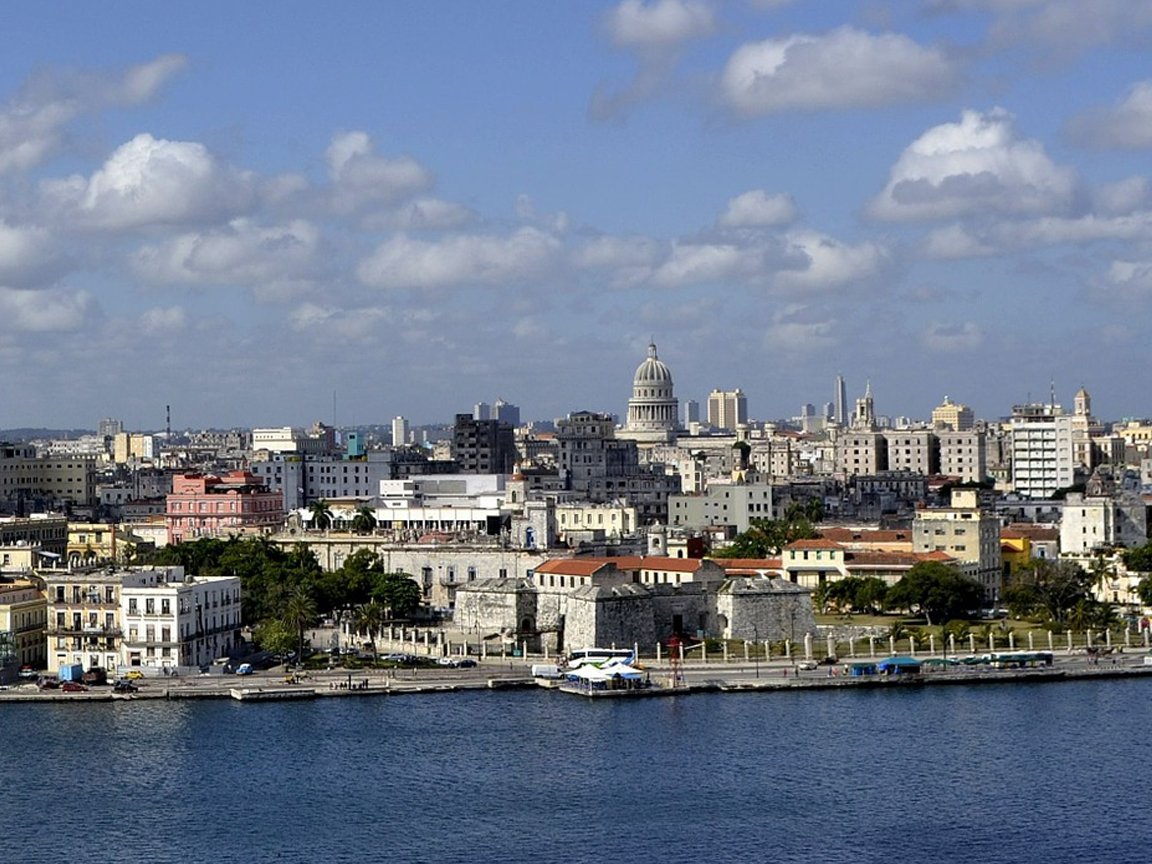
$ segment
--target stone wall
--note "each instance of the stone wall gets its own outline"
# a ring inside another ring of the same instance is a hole
[[[800,640],[807,634],[817,635],[810,594],[807,590],[782,579],[759,577],[741,577],[728,580],[718,591],[716,597],[716,635],[725,638],[769,640],[769,641]]]

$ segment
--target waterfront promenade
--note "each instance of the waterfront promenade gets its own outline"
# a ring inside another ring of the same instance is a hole
[[[0,706],[7,702],[46,702],[137,701],[197,699],[236,699],[240,701],[282,701],[300,699],[410,695],[545,686],[556,687],[556,683],[534,681],[528,665],[516,661],[488,660],[468,669],[440,668],[314,671],[291,677],[277,669],[246,676],[224,675],[146,678],[136,682],[140,689],[134,693],[113,693],[110,687],[94,687],[85,692],[40,691],[34,684],[16,685],[0,692]],[[649,675],[652,687],[633,691],[580,691],[594,697],[629,695],[672,696],[704,692],[777,692],[856,688],[1033,683],[1112,678],[1141,678],[1152,676],[1152,666],[1144,665],[1145,652],[1113,655],[1094,662],[1081,654],[1055,658],[1053,665],[1029,669],[998,669],[985,666],[964,666],[912,675],[846,677],[843,665],[803,669],[786,661],[685,663],[676,682],[667,663],[646,662],[641,666]]]

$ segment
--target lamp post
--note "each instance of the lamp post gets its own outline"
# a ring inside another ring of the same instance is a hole
[[[758,680],[760,676],[759,652],[759,646],[758,625],[754,623],[754,635],[756,651],[754,655],[755,671],[755,676]]]

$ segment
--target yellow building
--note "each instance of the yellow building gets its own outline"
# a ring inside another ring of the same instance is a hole
[[[974,415],[972,410],[967,406],[957,403],[953,403],[948,396],[945,396],[942,404],[934,409],[932,413],[932,422],[935,427],[944,426],[956,431],[968,431],[974,428]]]
[[[27,665],[39,670],[46,667],[46,640],[47,604],[45,596],[34,582],[18,580],[11,582],[0,582],[0,681],[7,681],[16,676],[20,666]]]
[[[70,567],[84,567],[109,563],[123,564],[135,560],[136,554],[140,547],[153,545],[114,524],[98,523],[79,523],[69,522],[68,527],[68,537],[67,556]]]
[[[119,464],[125,464],[134,458],[140,460],[150,460],[154,458],[154,436],[138,433],[119,432],[113,439],[113,460]]]

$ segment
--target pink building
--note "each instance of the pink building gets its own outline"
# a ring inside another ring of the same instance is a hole
[[[280,527],[284,520],[281,493],[268,490],[263,478],[245,471],[233,471],[221,477],[196,473],[178,474],[173,477],[173,492],[167,496],[166,517],[169,544],[206,537],[267,533]]]

